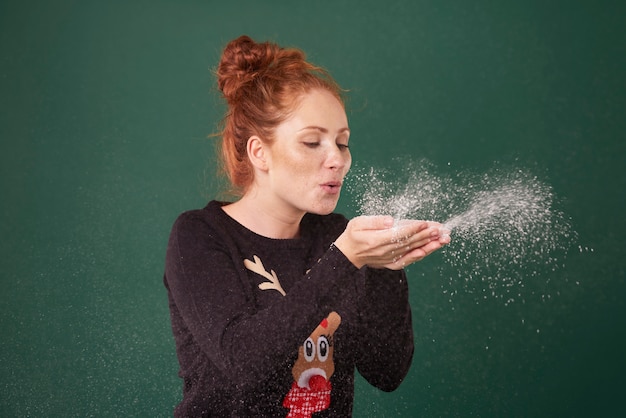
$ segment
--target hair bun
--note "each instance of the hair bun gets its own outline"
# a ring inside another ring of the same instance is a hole
[[[218,86],[227,100],[237,96],[237,91],[243,86],[247,84],[270,67],[278,50],[280,49],[277,45],[266,42],[262,43],[257,43],[248,36],[243,35],[227,44],[224,50],[217,70]]]

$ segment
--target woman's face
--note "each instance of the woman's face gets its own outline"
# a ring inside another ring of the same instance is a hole
[[[331,213],[337,205],[343,180],[351,165],[351,155],[348,148],[349,132],[347,117],[343,106],[331,93],[321,89],[316,89],[304,95],[290,117],[283,122],[276,128],[274,140],[268,149],[268,174],[271,197],[276,199],[276,209],[282,211],[284,215],[309,213],[324,214]]]

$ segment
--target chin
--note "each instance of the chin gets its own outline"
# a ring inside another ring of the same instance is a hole
[[[332,213],[334,209],[332,210],[315,210],[309,211],[309,213],[317,215],[328,215]]]
[[[338,202],[335,202],[331,204],[326,204],[316,205],[309,210],[308,212],[313,214],[320,215],[327,215],[331,213],[336,209],[337,203]]]

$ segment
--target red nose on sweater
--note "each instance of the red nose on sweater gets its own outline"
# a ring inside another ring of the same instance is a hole
[[[326,389],[327,385],[327,381],[326,380],[323,376],[319,375],[313,375],[309,380],[309,385],[310,389],[314,391]]]

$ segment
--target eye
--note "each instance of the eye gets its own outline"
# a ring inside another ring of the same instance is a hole
[[[329,344],[328,339],[324,336],[320,336],[318,340],[318,357],[321,362],[325,362],[328,357],[329,353]]]
[[[315,356],[315,344],[312,339],[310,337],[304,342],[303,346],[304,352],[304,357],[307,362],[312,362]]]
[[[320,136],[315,133],[308,133],[308,134],[301,137],[300,139],[302,144],[307,147],[310,148],[315,148],[321,145],[321,140]]]
[[[346,133],[342,133],[335,138],[335,141],[338,148],[342,150],[346,150],[349,149],[349,135]]]

